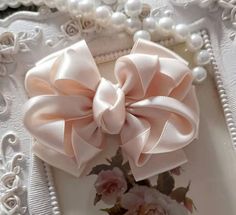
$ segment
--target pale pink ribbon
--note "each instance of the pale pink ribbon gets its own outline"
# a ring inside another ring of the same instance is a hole
[[[139,40],[134,46],[130,54],[119,58],[116,62],[114,72],[118,83],[114,84],[101,77],[95,62],[87,46],[85,41],[81,41],[63,50],[49,56],[37,63],[35,67],[27,73],[25,82],[26,90],[32,98],[26,103],[25,108],[24,124],[29,131],[37,140],[33,147],[34,153],[47,162],[72,174],[78,176],[85,170],[88,163],[106,147],[104,143],[105,134],[116,135],[120,138],[120,146],[129,161],[132,172],[137,181],[176,167],[186,162],[186,157],[182,149],[198,136],[199,110],[197,100],[192,82],[193,78],[190,70],[184,60],[174,53],[167,49],[150,42]]]

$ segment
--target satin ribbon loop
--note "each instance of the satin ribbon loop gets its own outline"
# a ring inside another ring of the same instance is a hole
[[[136,180],[140,180],[179,166],[187,161],[183,148],[195,139],[198,135],[199,113],[199,108],[192,82],[193,78],[186,62],[179,56],[167,49],[151,42],[139,40],[134,46],[130,54],[122,57],[117,60],[114,73],[118,84],[114,84],[100,76],[97,66],[85,42],[81,41],[65,49],[50,55],[36,64],[36,66],[27,73],[25,83],[26,89],[32,97],[25,105],[24,125],[37,140],[33,147],[34,153],[47,162],[72,174],[78,176],[87,171],[90,161],[105,149],[104,139],[107,134],[115,136],[120,135],[120,146],[130,165],[133,174]]]

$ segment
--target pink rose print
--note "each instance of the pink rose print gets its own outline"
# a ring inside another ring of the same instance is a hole
[[[188,214],[186,209],[175,201],[171,199],[167,196],[160,193],[158,190],[144,186],[135,186],[135,187],[131,189],[128,193],[124,194],[121,200],[121,203],[122,207],[128,210],[124,215],[186,215]],[[174,208],[175,210],[172,209]]]
[[[97,194],[101,195],[101,199],[107,204],[110,205],[115,204],[115,203],[120,196],[127,190],[127,183],[124,177],[123,173],[119,168],[115,167],[115,168],[111,170],[101,171],[98,175],[97,179],[95,183],[95,187],[97,192]]]
[[[132,209],[125,213],[124,215],[168,215],[164,209],[157,204],[146,204],[144,205],[143,205],[138,208]]]
[[[123,157],[121,150],[119,148],[114,156],[106,159],[107,163],[105,164],[100,164],[93,167],[89,175],[96,175],[97,179],[94,184],[96,191],[96,195],[94,199],[94,205],[101,201],[106,204],[112,206],[100,209],[108,215],[188,215],[188,212],[193,213],[196,207],[192,199],[187,196],[190,189],[190,181],[186,187],[175,187],[175,181],[174,176],[181,175],[182,169],[179,167],[163,173],[160,173],[157,177],[156,183],[152,183],[149,179],[142,180],[137,182],[132,175],[129,164]]]
[[[145,186],[137,186],[133,188],[128,192],[128,193],[123,196],[121,200],[121,204],[124,208],[128,210],[125,214],[126,215],[168,215],[166,210],[162,207],[161,203],[154,197],[157,191],[151,188],[149,188]]]

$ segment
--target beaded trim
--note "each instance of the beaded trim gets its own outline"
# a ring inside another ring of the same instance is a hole
[[[228,97],[223,83],[221,74],[218,67],[214,54],[212,46],[210,42],[209,34],[208,34],[206,30],[201,30],[201,34],[203,38],[205,47],[209,53],[211,58],[211,63],[213,67],[213,71],[217,89],[218,90],[219,98],[221,102],[223,109],[226,121],[227,126],[230,134],[231,135],[232,143],[235,149],[236,149],[236,126],[233,117],[230,105],[228,101]]]
[[[96,63],[99,64],[105,63],[116,60],[117,59],[122,56],[129,54],[131,50],[131,48],[127,49],[125,49],[104,54],[100,55],[94,57]],[[156,42],[163,46],[171,46],[175,44],[176,43],[173,38],[168,39],[164,40],[163,40]]]
[[[51,168],[47,163],[43,162],[44,168],[47,178],[47,182],[49,194],[50,199],[52,208],[52,214],[55,215],[61,215],[60,208],[59,209],[59,204],[56,192],[56,190],[55,186],[52,172]]]

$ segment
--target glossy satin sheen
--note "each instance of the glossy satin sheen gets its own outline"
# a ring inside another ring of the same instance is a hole
[[[114,84],[101,77],[95,62],[85,42],[81,41],[65,49],[48,56],[36,64],[37,65],[26,74],[25,87],[31,97],[25,106],[24,125],[36,139],[33,148],[33,152],[46,162],[79,177],[86,169],[87,164],[106,147],[105,140],[106,134],[115,135],[120,135],[120,146],[128,159],[135,179],[140,180],[176,167],[186,162],[186,157],[182,149],[198,136],[199,112],[198,104],[192,83],[193,79],[191,72],[184,60],[170,50],[150,42],[139,40],[135,44],[130,54],[119,58],[116,62],[114,72],[118,84]]]

